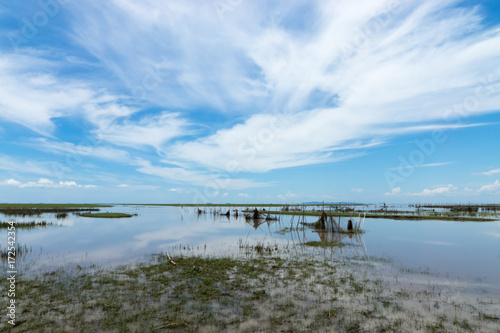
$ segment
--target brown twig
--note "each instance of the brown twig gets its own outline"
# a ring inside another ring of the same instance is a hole
[[[175,266],[177,265],[171,258],[168,252],[168,250],[166,253],[168,258],[171,263]]]

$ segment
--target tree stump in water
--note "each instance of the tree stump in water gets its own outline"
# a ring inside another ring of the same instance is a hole
[[[353,224],[351,219],[349,219],[348,222],[347,229],[348,231],[352,231],[353,229]]]

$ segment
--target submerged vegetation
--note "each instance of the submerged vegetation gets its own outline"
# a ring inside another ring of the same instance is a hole
[[[134,332],[183,331],[293,332],[297,331],[382,332],[500,332],[500,300],[485,293],[468,294],[470,284],[440,276],[429,269],[406,268],[388,259],[368,256],[362,233],[364,212],[361,206],[322,207],[284,206],[273,211],[255,207],[239,216],[239,210],[227,205],[222,208],[205,209],[198,207],[183,210],[183,214],[189,213],[194,220],[225,225],[234,218],[249,232],[239,240],[239,248],[232,247],[233,252],[207,252],[207,246],[180,244],[170,247],[168,252],[153,255],[144,262],[109,268],[98,268],[89,261],[67,262],[55,268],[49,264],[37,272],[27,264],[20,269],[16,281],[16,326],[12,328],[4,321],[0,322],[0,331],[24,332],[55,331],[102,331]],[[16,245],[17,262],[39,262],[39,254],[26,245]],[[419,208],[418,212],[390,210],[386,207],[376,213],[366,212],[366,217],[375,214],[385,218],[389,215],[444,213]],[[88,206],[86,210],[72,213],[82,216],[116,218],[138,215],[108,212],[88,213]],[[0,272],[0,289],[6,290],[8,282],[6,278],[8,253],[5,249],[0,253],[4,269]],[[253,230],[248,225],[256,229],[268,228],[271,238],[255,239]],[[452,211],[447,208],[446,214],[464,214],[462,209]],[[2,304],[9,301],[5,293],[0,296]],[[63,218],[69,212],[61,211],[55,217]],[[110,221],[101,224],[110,231]],[[33,207],[33,209],[46,209],[58,207]],[[283,236],[273,238],[272,232]],[[90,223],[80,223],[87,228]],[[284,220],[283,214],[291,215]]]
[[[374,266],[384,263],[365,260],[345,259],[284,258],[269,256],[249,257],[245,259],[186,256],[171,257],[167,252],[152,257],[151,262],[134,266],[124,266],[109,270],[95,270],[85,267],[78,271],[61,269],[34,277],[20,277],[17,282],[16,299],[18,321],[12,332],[55,331],[77,331],[85,327],[85,331],[121,331],[125,332],[166,331],[194,331],[213,332],[228,331],[251,332],[303,331],[380,332],[392,331],[403,332],[417,331],[426,332],[439,332],[498,331],[499,300],[487,300],[487,306],[466,300],[459,295],[459,288],[451,290],[429,282],[410,288],[381,274]],[[0,327],[4,332],[10,329],[4,320]],[[1,278],[0,285],[4,288],[8,280]],[[2,295],[2,302],[8,296]]]
[[[349,245],[341,242],[333,241],[307,241],[309,242],[305,242],[304,245],[314,247],[325,247],[323,248],[332,247],[342,247],[347,246]]]

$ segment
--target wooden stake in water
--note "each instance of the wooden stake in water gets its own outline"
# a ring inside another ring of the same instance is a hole
[[[366,217],[366,211],[364,214],[363,222],[362,223],[361,230],[363,230],[364,225]]]

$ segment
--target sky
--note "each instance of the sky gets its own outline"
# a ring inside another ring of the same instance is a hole
[[[0,2],[0,202],[220,203],[385,202],[391,203],[500,202],[500,3],[496,0],[471,1],[445,0],[293,0],[135,1],[17,0]]]

